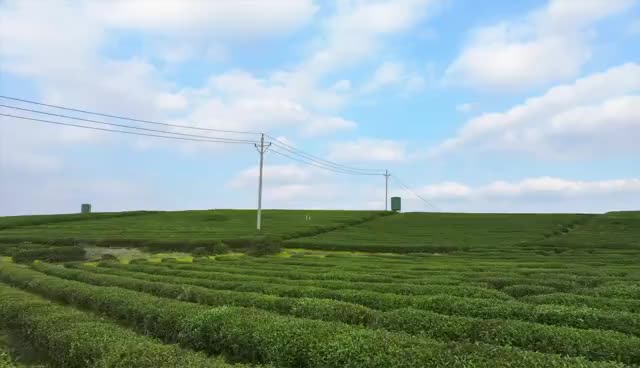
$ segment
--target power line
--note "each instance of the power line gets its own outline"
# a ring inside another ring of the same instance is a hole
[[[49,120],[26,117],[2,113],[0,113],[0,116],[2,116],[32,121],[44,123],[88,129],[101,131],[112,132],[135,135],[143,136],[156,137],[170,139],[189,141],[194,141],[216,143],[243,144],[254,144],[254,142],[227,141],[215,139],[203,139],[185,138],[173,136],[168,136],[135,132],[111,129],[102,128],[68,123],[58,122]]]
[[[139,127],[100,121],[59,114],[42,111],[38,110],[22,108],[8,105],[0,104],[0,107],[18,110],[28,112],[69,119],[105,125],[120,127],[131,129],[161,133],[175,135],[198,138],[213,139],[224,141],[240,143],[256,143],[256,141],[220,137],[215,137],[200,135],[196,135],[176,132],[172,132]]]
[[[301,156],[308,160],[316,162],[320,164],[325,165],[331,166],[337,169],[367,173],[375,173],[383,176],[383,170],[373,169],[364,169],[352,167],[340,164],[330,161],[321,158],[308,153],[279,140],[279,139],[269,135],[265,135],[277,142],[271,142],[276,146],[298,156]]]
[[[411,193],[418,198],[424,202],[427,206],[432,208],[437,211],[439,210],[437,207],[421,196],[411,189],[406,185],[395,175],[391,177],[399,183],[405,190]]]
[[[338,170],[334,168],[326,166],[322,166],[311,162],[305,161],[287,154],[278,151],[272,148],[272,149],[268,151],[301,163],[305,164],[326,170],[344,174],[354,175],[367,176],[379,176],[382,174],[368,173],[361,173],[357,172],[347,171]]]
[[[253,134],[258,135],[262,133],[248,131],[243,131],[227,130],[208,128],[197,127],[182,125],[162,123],[154,121],[133,118],[109,114],[90,111],[57,105],[50,104],[8,96],[0,95],[0,98],[16,101],[59,109],[93,115],[130,121],[149,124],[160,125],[164,126],[196,130],[207,131],[241,134]]]

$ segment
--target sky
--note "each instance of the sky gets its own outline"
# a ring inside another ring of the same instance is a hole
[[[377,0],[186,0],[74,1],[0,0],[0,94],[44,103],[197,128],[263,132],[295,148],[341,165],[390,172],[389,196],[401,196],[405,211],[488,212],[599,212],[640,209],[640,0],[486,0]],[[0,215],[79,212],[81,203],[91,203],[94,210],[255,208],[257,200],[259,154],[252,145],[171,140],[74,128],[0,116]],[[385,177],[344,174],[326,170],[267,151],[264,157],[264,208],[384,209]],[[169,128],[119,121],[124,124],[176,132],[255,141],[257,135]],[[55,110],[0,98],[0,104],[49,111]],[[42,118],[31,113],[0,107],[0,113]]]

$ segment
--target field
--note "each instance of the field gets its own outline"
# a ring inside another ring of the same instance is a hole
[[[395,214],[387,216],[378,212],[317,211],[267,211],[264,233],[283,248],[261,258],[243,253],[242,248],[196,253],[193,244],[243,239],[256,248],[266,246],[251,227],[255,212],[218,210],[158,213],[104,214],[90,218],[0,219],[0,224],[9,224],[0,233],[0,367],[378,367],[640,367],[640,212],[581,215]],[[171,252],[155,253],[154,243],[172,244]],[[113,249],[118,240],[136,248]]]

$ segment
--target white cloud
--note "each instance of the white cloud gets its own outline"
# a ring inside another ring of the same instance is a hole
[[[473,103],[463,103],[457,105],[456,108],[457,111],[465,113],[471,112],[475,106]]]
[[[505,112],[484,114],[470,120],[459,130],[456,136],[445,141],[431,150],[430,154],[436,156],[444,153],[468,149],[480,151],[500,151],[519,152],[542,157],[576,157],[601,156],[624,152],[639,152],[637,142],[640,138],[640,64],[629,63],[579,79],[572,84],[563,85],[552,88],[542,96],[530,98]]]
[[[110,27],[130,29],[167,34],[205,32],[209,35],[243,37],[259,37],[290,32],[308,23],[319,8],[310,0],[237,1],[159,0],[112,0],[106,1],[91,2],[87,4],[88,12]]]
[[[403,92],[410,93],[417,92],[423,89],[425,84],[424,78],[419,75],[418,73],[409,71],[403,63],[399,62],[384,62],[375,70],[371,78],[362,88],[362,93],[372,93],[393,86],[399,86]]]
[[[263,170],[263,179],[266,186],[288,184],[304,184],[313,181],[312,179],[320,179],[324,178],[328,175],[326,171],[322,171],[313,167],[294,164],[274,164],[270,165],[264,165]],[[234,188],[253,187],[257,185],[259,174],[259,167],[255,166],[244,170],[227,183]]]
[[[370,162],[377,161],[386,162],[403,161],[407,159],[406,147],[404,143],[390,140],[367,138],[361,138],[353,141],[336,142],[329,144],[329,158],[333,160],[351,162]]]
[[[318,117],[310,122],[306,127],[303,132],[306,136],[320,136],[325,135],[332,134],[338,131],[351,130],[355,129],[357,125],[355,122],[338,117]]]
[[[379,49],[384,38],[410,29],[427,16],[432,15],[442,0],[383,0],[381,1],[341,1],[337,3],[337,13],[326,21],[324,33],[316,42],[316,51],[299,67],[302,72],[317,76],[324,75],[359,62]]]
[[[640,204],[640,178],[633,178],[612,180],[590,181],[573,180],[550,177],[537,177],[514,181],[496,181],[483,185],[472,186],[456,182],[446,182],[415,188],[414,191],[446,211],[483,212],[602,212],[614,210],[637,209]],[[420,208],[420,202],[411,197],[403,198],[411,207]]]
[[[447,69],[446,78],[449,82],[482,88],[497,89],[520,89],[574,77],[579,74],[582,67],[591,57],[590,36],[590,27],[596,22],[611,15],[619,13],[633,4],[634,0],[549,0],[547,5],[530,13],[523,19],[481,27],[472,31],[471,36],[461,53]]]
[[[311,109],[308,97],[294,86],[271,79],[258,77],[243,71],[232,71],[211,77],[208,85],[196,90],[184,90],[184,94],[191,103],[192,108],[185,121],[196,122],[202,127],[248,131],[271,131],[279,129],[294,129],[307,136],[313,136],[330,134],[338,131],[355,129],[356,123],[339,117],[328,115]],[[316,90],[314,96],[325,95],[335,95],[336,92]]]

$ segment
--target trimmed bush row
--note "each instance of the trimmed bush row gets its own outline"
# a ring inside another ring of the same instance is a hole
[[[633,283],[635,284],[627,283],[610,283],[612,284],[605,285],[595,288],[577,290],[576,292],[580,294],[603,297],[608,297],[626,299],[631,299],[640,300],[640,283]]]
[[[183,350],[174,345],[164,345],[153,339],[141,336],[119,326],[68,307],[59,306],[28,293],[0,284],[0,323],[18,333],[22,338],[48,357],[50,366],[65,368],[104,367],[213,367],[232,367],[220,359],[210,359],[202,354]]]
[[[326,242],[319,242],[302,239],[287,240],[284,244],[290,247],[298,248],[333,251],[357,251],[375,253],[396,253],[400,254],[421,253],[449,253],[464,250],[464,247],[449,245],[396,245],[377,245],[355,244],[351,243],[347,244],[333,244]]]
[[[332,282],[313,281],[299,282],[290,280],[282,284],[282,279],[272,279],[259,276],[249,276],[211,272],[183,271],[162,267],[135,264],[123,265],[110,263],[104,267],[97,268],[110,268],[128,270],[164,276],[207,280],[212,282],[207,284],[210,288],[226,290],[252,291],[283,296],[322,298],[340,300],[365,305],[376,309],[385,310],[396,309],[411,306],[419,308],[422,300],[434,295],[456,295],[474,297],[481,296],[495,301],[502,298],[492,298],[488,295],[497,292],[487,289],[487,293],[477,292],[483,288],[473,287],[456,287],[435,285],[422,287],[422,295],[408,295],[394,294],[386,291],[392,291],[401,292],[404,285],[400,285],[395,290],[393,286],[387,287],[369,287],[369,285],[359,285],[340,282],[340,288],[333,289],[336,285]],[[195,284],[184,279],[184,283]],[[377,291],[368,291],[372,289]]]
[[[198,265],[172,264],[155,264],[146,262],[127,265],[100,263],[100,266],[115,267],[151,267],[159,273],[181,275],[196,276],[226,280],[260,280],[271,283],[301,286],[316,286],[326,288],[337,289],[360,290],[370,292],[400,294],[397,296],[408,295],[418,296],[423,295],[443,294],[480,298],[503,299],[512,299],[509,295],[499,291],[477,287],[442,285],[430,285],[426,284],[420,285],[400,283],[368,282],[349,282],[342,279],[338,280],[317,278],[313,279],[293,279],[275,276],[270,278],[268,272],[264,272],[254,275],[248,270],[246,274],[241,270],[235,269],[232,273],[225,270],[216,271],[212,268],[198,268]]]
[[[70,269],[41,263],[32,265],[32,269],[54,276],[62,278],[100,286],[115,286],[147,293],[158,296],[215,306],[229,305],[247,307],[254,307],[287,315],[331,321],[339,321],[351,324],[368,324],[375,319],[374,311],[364,306],[333,300],[326,299],[281,297],[251,292],[243,292],[224,290],[214,290],[196,286],[163,282],[145,281],[133,278],[120,276],[90,273],[76,269]]]
[[[330,290],[308,287],[289,288],[287,292],[295,293],[299,296],[339,300],[366,306],[371,308],[385,311],[402,308],[411,307],[449,315],[454,315],[487,319],[497,319],[520,320],[545,324],[572,327],[583,329],[596,329],[611,330],[640,336],[640,316],[634,313],[606,311],[589,308],[558,305],[533,305],[516,301],[504,301],[500,300],[465,298],[445,295],[406,297],[390,294],[384,294],[350,290]],[[259,291],[258,288],[263,288],[263,293],[276,293],[285,286],[254,283],[249,280],[239,283],[219,282],[211,276],[207,280],[201,272],[199,281],[176,277],[180,272],[168,270],[155,270],[163,267],[152,267],[148,272],[159,274],[165,272],[169,277],[165,281],[172,279],[183,284],[192,284],[197,281],[199,286],[211,287],[215,289],[233,287],[237,290],[246,290]],[[124,269],[140,269],[138,265],[131,265]]]
[[[347,262],[343,262],[326,258],[322,262],[312,261],[301,261],[305,258],[298,257],[293,259],[280,259],[276,258],[262,259],[249,257],[223,258],[203,261],[205,265],[229,266],[265,270],[282,271],[283,266],[313,273],[327,272],[327,270],[361,274],[378,275],[400,279],[424,279],[426,275],[431,283],[436,275],[440,284],[449,278],[451,284],[456,284],[469,279],[475,280],[479,277],[490,277],[498,279],[494,282],[501,287],[523,284],[529,284],[553,287],[560,290],[570,288],[574,286],[594,287],[606,282],[621,280],[629,280],[634,278],[627,272],[618,272],[619,276],[613,276],[606,273],[575,269],[570,274],[565,270],[550,269],[543,272],[538,268],[526,269],[510,266],[506,267],[502,265],[477,263],[451,263],[455,261],[447,257],[446,267],[442,267],[431,259],[429,265],[414,265],[415,261],[398,260],[391,262],[376,259],[370,255],[364,260],[352,256]],[[640,281],[640,273],[635,278]]]
[[[556,289],[547,286],[531,285],[512,285],[514,286],[509,286],[502,289],[502,291],[514,297],[518,298],[531,295],[535,295],[555,293]]]
[[[557,355],[528,352],[517,349],[478,344],[443,343],[404,334],[351,326],[340,323],[319,321],[283,316],[251,308],[227,307],[207,308],[194,304],[153,297],[145,294],[112,287],[99,287],[56,278],[10,264],[1,264],[0,277],[7,282],[68,303],[100,311],[149,333],[212,354],[223,354],[234,360],[270,363],[280,367],[336,368],[341,367],[377,368],[382,367],[475,367],[568,368],[615,367],[622,368],[623,364],[608,362],[591,362],[582,358],[567,358]]]
[[[35,260],[39,260],[51,262],[59,262],[83,260],[86,255],[84,248],[77,246],[66,246],[62,247],[54,247],[34,248],[22,249],[15,251],[12,255],[13,260],[18,263],[22,263],[31,262]]]
[[[371,328],[382,328],[393,331],[400,331],[446,341],[452,340],[457,341],[480,342],[498,345],[509,345],[535,351],[587,357],[592,360],[616,360],[626,363],[640,363],[640,339],[616,332],[596,330],[584,330],[516,321],[498,320],[488,320],[451,316],[412,309],[404,309],[387,312],[381,312],[357,305],[323,299],[310,299],[282,298],[253,293],[221,292],[199,287],[189,287],[156,282],[147,282],[125,277],[95,274],[44,264],[33,264],[33,268],[46,274],[96,285],[117,286],[165,297],[178,298],[196,303],[213,305],[248,306],[304,318],[344,322],[350,324],[361,324]]]
[[[634,313],[640,313],[640,300],[623,299],[619,299],[604,297],[597,297],[564,293],[553,293],[555,294],[538,295],[525,297],[519,300],[529,303],[536,304],[551,304],[573,306],[578,306],[620,311],[624,311]]]
[[[537,277],[528,277],[518,273],[516,268],[502,271],[487,271],[481,270],[469,272],[469,265],[464,265],[454,268],[450,266],[443,268],[434,267],[414,273],[387,267],[379,274],[374,270],[380,269],[380,264],[373,262],[360,271],[333,268],[329,270],[310,270],[303,267],[287,267],[285,272],[283,267],[246,264],[241,264],[207,260],[194,265],[185,263],[169,266],[176,269],[193,270],[207,270],[240,274],[284,278],[298,280],[337,280],[357,282],[388,283],[397,283],[422,285],[445,284],[461,284],[469,281],[487,283],[491,288],[500,289],[510,286],[521,285],[543,286],[553,288],[555,292],[572,290],[576,288],[587,286],[591,287],[607,281],[615,281],[619,279],[604,277],[581,277],[573,275],[562,275],[557,277],[553,272],[553,278]]]

